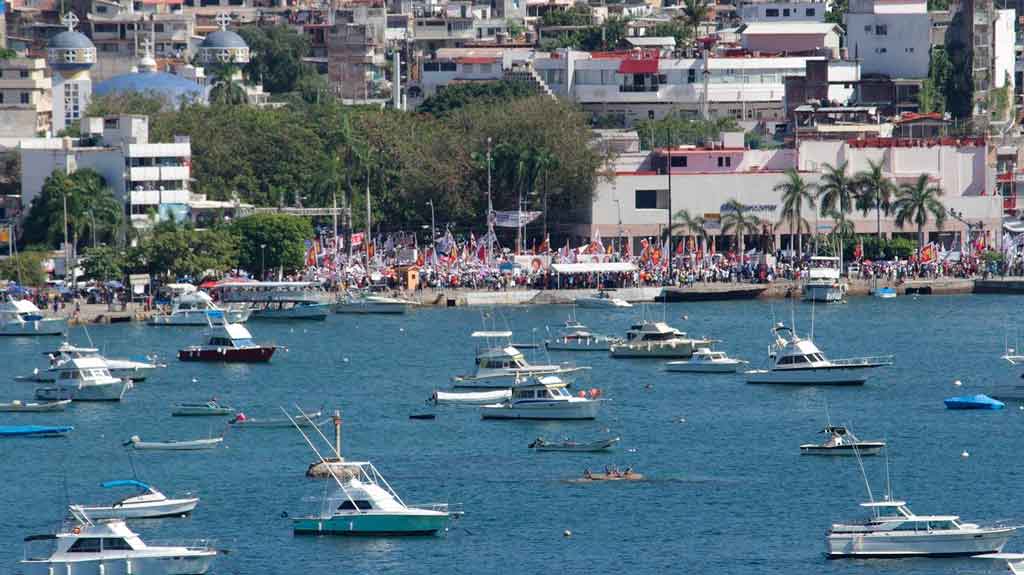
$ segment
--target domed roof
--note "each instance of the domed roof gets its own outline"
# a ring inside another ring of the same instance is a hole
[[[70,30],[66,30],[58,34],[51,38],[48,44],[48,49],[87,49],[95,47],[89,38],[80,32]]]
[[[207,35],[201,44],[200,48],[218,49],[227,48],[236,48],[247,49],[248,47],[243,38],[236,33],[229,30],[218,30]]]
[[[154,93],[167,99],[169,103],[176,107],[184,100],[204,101],[204,90],[199,84],[186,78],[165,72],[151,72],[141,71],[116,76],[97,84],[93,89],[93,95],[98,96],[119,93]]]

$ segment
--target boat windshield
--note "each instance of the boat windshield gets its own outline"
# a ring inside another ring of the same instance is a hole
[[[354,502],[351,500],[346,500],[339,505],[338,510],[369,510],[373,509],[371,502],[367,500],[355,500]]]

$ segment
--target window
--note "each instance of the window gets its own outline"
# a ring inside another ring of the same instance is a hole
[[[807,8],[805,11],[805,16],[810,17],[814,17],[816,14],[816,9],[814,8]]]
[[[21,92],[20,95],[20,100],[21,104],[29,104],[31,99],[30,93],[26,92]]]
[[[369,510],[373,508],[371,503],[366,500],[355,500],[354,502],[351,500],[345,500],[338,508],[338,510],[353,510],[357,509],[362,510]]]
[[[3,104],[4,102],[4,96],[3,92],[0,92],[0,104]]]
[[[769,18],[775,18],[779,17],[779,10],[775,8],[770,8],[765,10],[765,16]]]
[[[687,156],[671,156],[671,164],[673,168],[678,167],[687,167]]]
[[[876,48],[876,53],[882,54],[887,52],[887,49],[884,47],[879,47],[881,48]]]
[[[907,53],[914,53],[914,48],[912,47],[908,47],[906,50]]]
[[[119,122],[117,118],[108,118],[104,120],[104,129],[118,129],[119,125]]]
[[[29,73],[28,70],[19,70],[19,77],[24,79],[29,77]]]
[[[455,62],[440,62],[440,71],[449,72],[455,72],[457,67]]]
[[[132,547],[122,538],[104,538],[102,541],[103,550],[132,550]]]
[[[731,167],[731,157],[725,156],[719,156],[717,159],[718,167]]]
[[[875,26],[875,34],[879,36],[886,36],[887,34],[887,25],[881,25],[881,24]]]
[[[155,23],[153,26],[153,31],[157,33],[162,33],[166,30],[163,23]]]
[[[870,25],[865,25],[864,28],[864,32],[868,34],[871,34],[872,30],[872,26]]]
[[[687,83],[692,83],[696,82],[696,70],[692,68],[688,70]]]
[[[652,110],[648,110],[648,111],[647,115],[649,120],[654,120],[655,118],[655,112]]]
[[[787,8],[783,10],[783,16],[786,17],[790,16],[791,10]]]
[[[101,550],[101,538],[79,538],[68,550],[68,552],[75,553],[99,553]]]
[[[492,64],[487,63],[489,64],[481,64],[480,67],[480,72],[486,74],[488,74],[492,72]]]
[[[440,70],[438,62],[425,62],[423,65],[423,70],[426,72],[436,72]]]
[[[635,190],[635,209],[667,209],[668,199],[668,190]]]
[[[474,64],[470,64],[466,63],[468,64],[463,64],[463,73],[470,74],[474,73]]]

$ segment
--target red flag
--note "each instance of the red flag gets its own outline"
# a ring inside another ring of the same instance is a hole
[[[675,254],[680,255],[684,254],[684,240],[681,239],[677,244]]]

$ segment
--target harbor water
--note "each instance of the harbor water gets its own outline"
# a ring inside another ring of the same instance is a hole
[[[602,352],[550,355],[594,368],[575,388],[599,388],[607,400],[597,422],[483,422],[476,407],[432,407],[424,403],[434,389],[448,388],[451,376],[472,372],[476,329],[512,329],[516,342],[540,341],[568,317],[569,306],[425,309],[402,316],[331,316],[324,322],[249,322],[255,340],[285,345],[267,366],[178,363],[175,350],[201,341],[204,329],[115,325],[89,328],[93,343],[111,358],[156,353],[169,365],[112,404],[75,404],[62,414],[0,414],[0,424],[72,424],[76,428],[68,438],[0,440],[1,491],[5,514],[0,526],[0,573],[16,573],[23,537],[52,530],[69,503],[106,503],[124,495],[99,488],[102,481],[138,477],[172,496],[190,492],[202,498],[192,517],[133,522],[143,539],[211,539],[230,553],[218,559],[213,574],[341,573],[660,573],[1004,573],[1004,562],[969,559],[829,561],[824,558],[825,532],[832,522],[863,517],[857,504],[868,497],[855,459],[800,456],[799,444],[820,441],[826,422],[849,425],[861,439],[888,441],[893,492],[919,514],[959,514],[968,522],[1024,524],[1024,450],[1020,449],[1024,412],[1015,401],[1000,411],[946,411],[943,398],[986,391],[1019,378],[1021,372],[1000,359],[1007,341],[1014,346],[1018,297],[963,295],[851,299],[848,304],[814,307],[814,341],[832,358],[895,353],[895,366],[876,371],[864,387],[839,388],[752,386],[739,376],[665,373],[660,361],[612,359]],[[466,514],[441,537],[361,538],[294,536],[290,516],[314,510],[329,483],[303,477],[314,455],[293,429],[228,429],[222,449],[194,452],[132,452],[121,444],[134,434],[147,441],[206,438],[224,433],[227,419],[170,417],[173,403],[214,398],[254,417],[280,417],[279,405],[343,410],[344,456],[373,462],[407,503],[460,502]],[[596,332],[620,336],[642,312],[691,334],[723,340],[717,347],[758,367],[764,364],[773,321],[795,320],[801,336],[813,329],[809,303],[747,301],[657,305],[620,311],[576,310],[577,318]],[[60,343],[57,337],[0,341],[0,401],[31,398],[33,386],[13,379],[45,364],[43,353]],[[609,435],[622,437],[619,449],[607,454],[535,453],[526,447],[534,438],[591,440]],[[606,465],[630,466],[648,479],[641,482],[573,483],[586,469],[603,470]],[[863,460],[876,497],[884,493],[885,459],[876,457]],[[1024,532],[1012,538],[1004,551],[1024,552]],[[540,350],[526,354],[533,363],[549,361]],[[409,420],[420,413],[437,413],[436,420]],[[74,343],[87,344],[83,330],[74,329]]]

